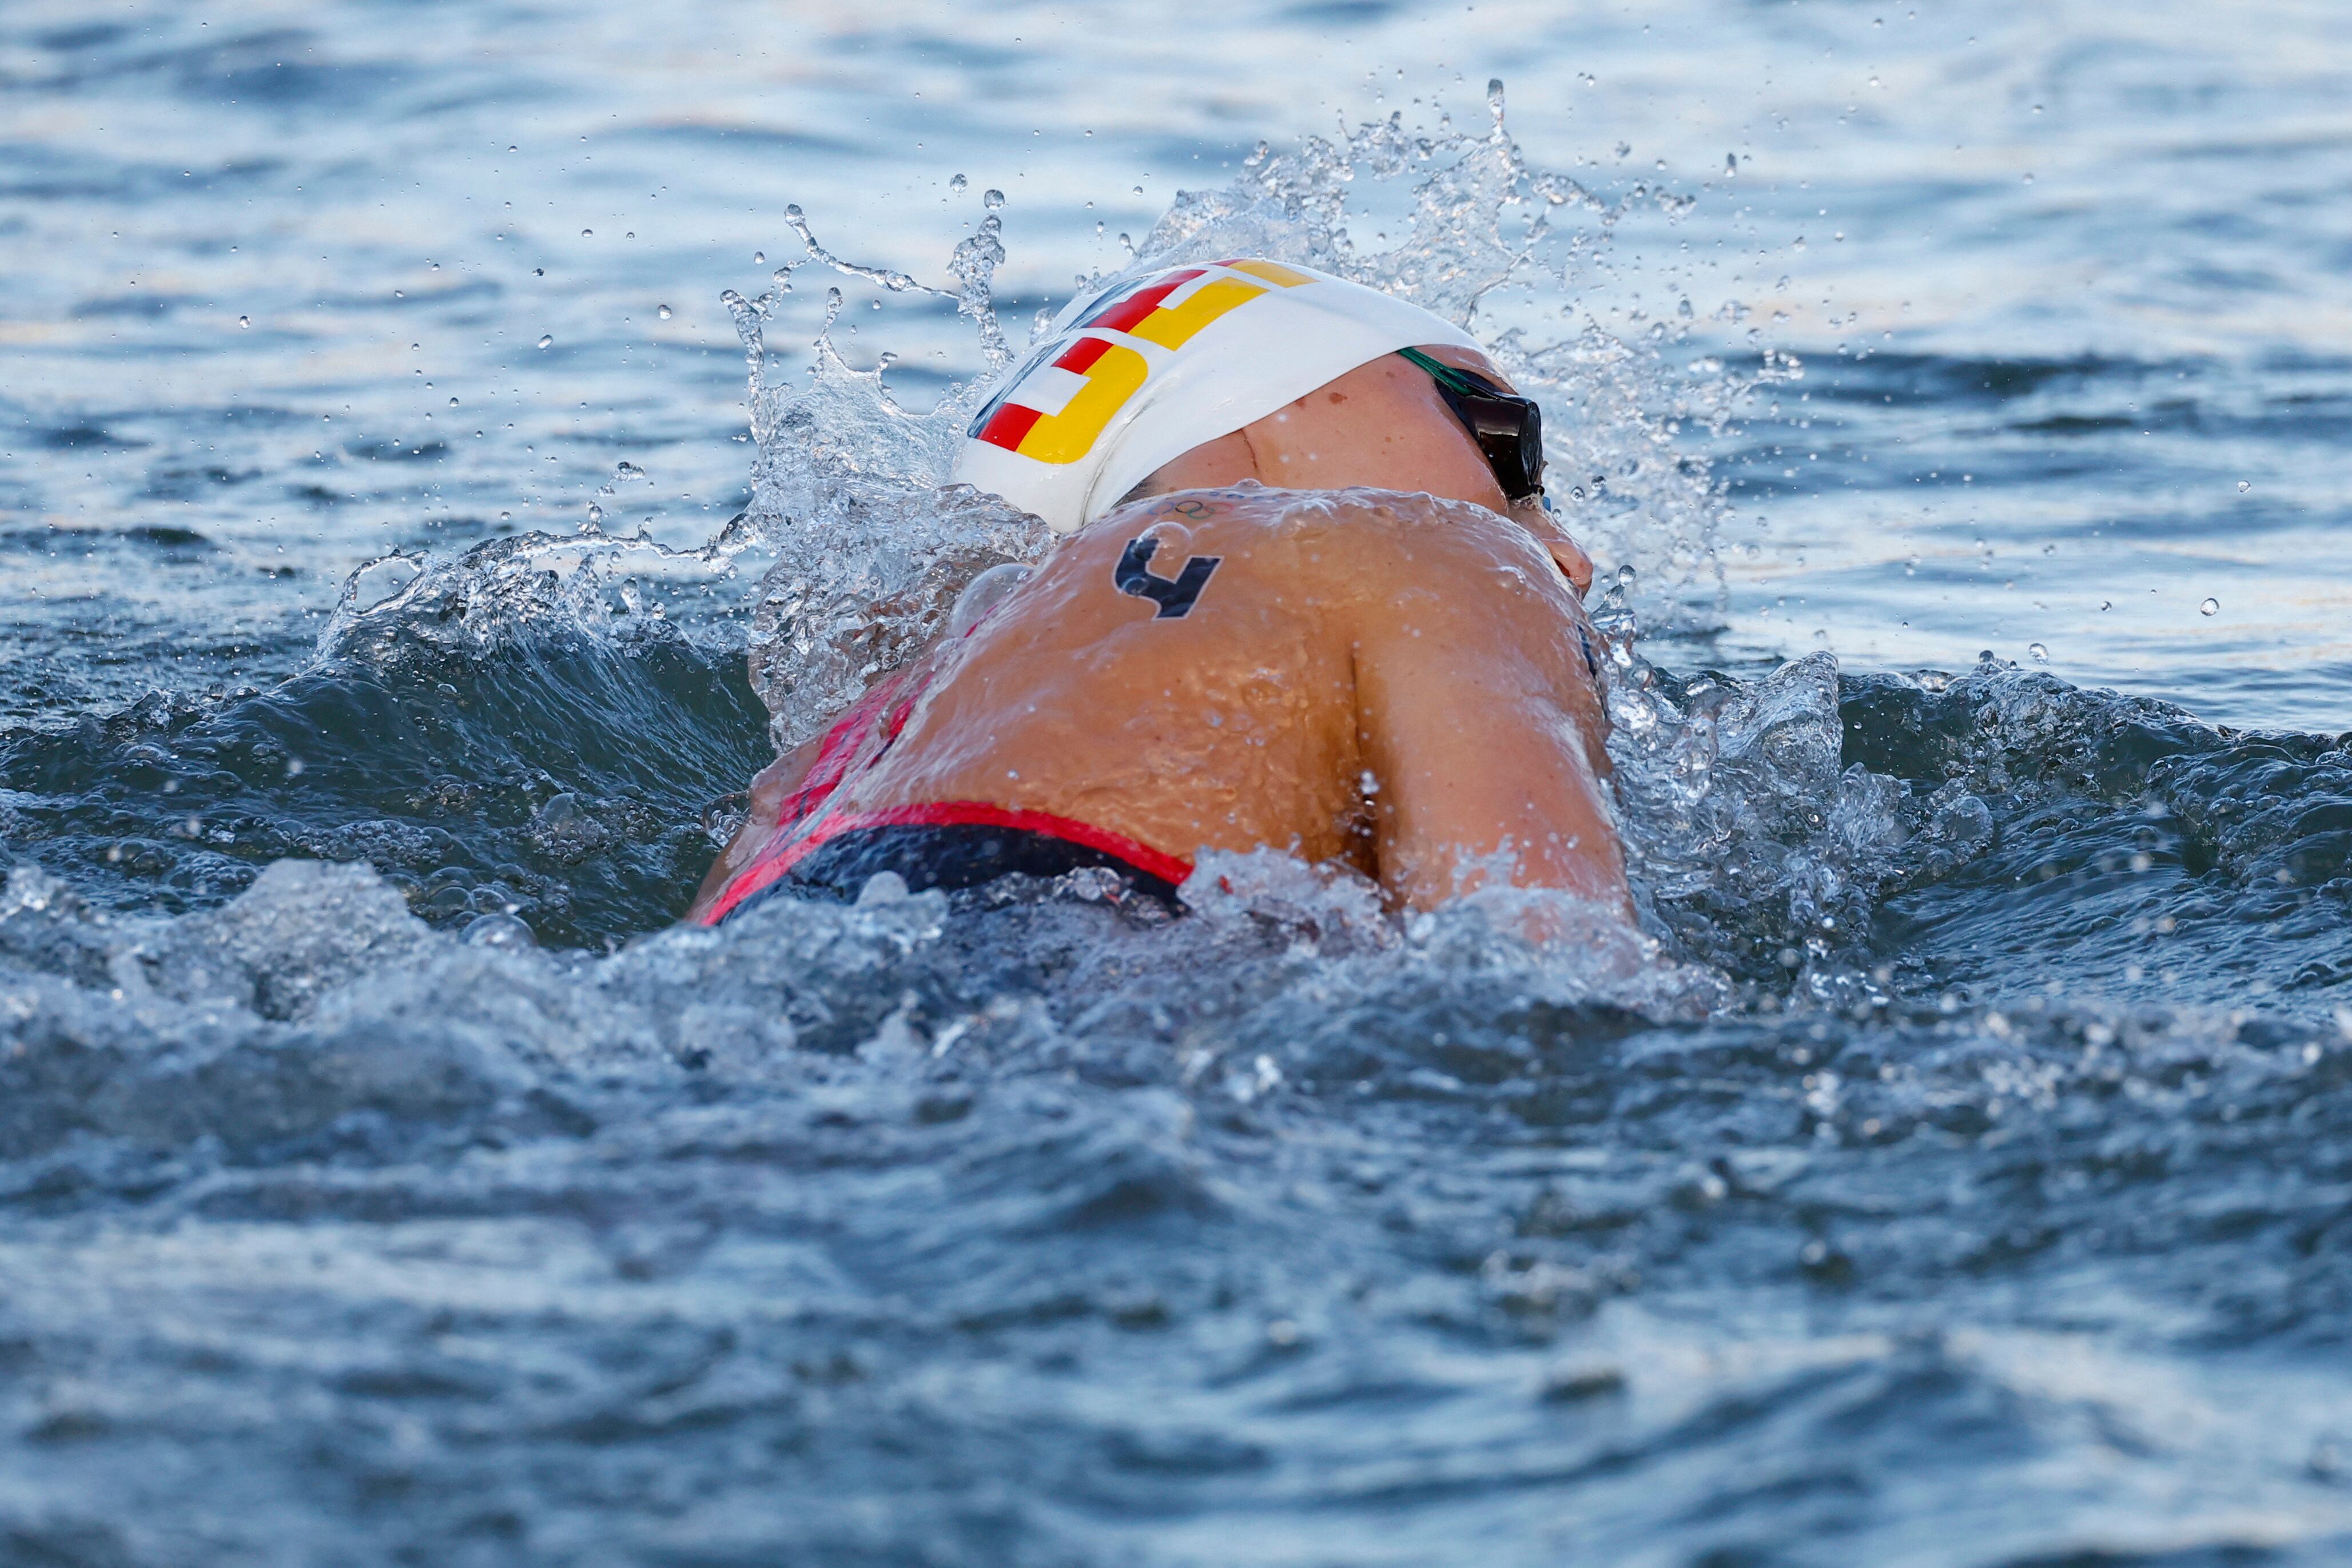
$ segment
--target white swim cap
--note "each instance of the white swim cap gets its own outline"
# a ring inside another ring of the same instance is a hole
[[[1171,269],[1123,284],[1066,309],[1051,337],[1006,374],[969,426],[954,468],[954,479],[996,494],[1041,518],[1057,533],[1071,533],[1104,512],[1156,468],[1196,446],[1231,433],[1384,353],[1424,343],[1480,348],[1465,331],[1419,306],[1309,268],[1258,259],[1238,258]]]

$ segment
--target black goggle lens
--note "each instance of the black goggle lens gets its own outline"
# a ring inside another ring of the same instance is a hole
[[[1506,497],[1515,501],[1541,494],[1544,462],[1540,409],[1535,401],[1507,392],[1481,375],[1446,365],[1410,348],[1399,353],[1431,374],[1437,391],[1485,455]]]

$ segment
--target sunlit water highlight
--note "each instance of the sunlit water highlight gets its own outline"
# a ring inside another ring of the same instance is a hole
[[[1996,18],[1687,3],[1595,19],[1504,3],[1457,16],[1317,5],[1176,30],[1157,12],[680,15],[370,6],[0,17],[1,350],[0,837],[16,868],[0,899],[0,1561],[2332,1563],[2352,1544],[2343,1344],[2352,1289],[2352,753],[2339,745],[2347,364],[2345,39],[2324,10],[2042,7]],[[751,772],[937,626],[971,574],[1045,542],[986,498],[936,489],[971,383],[1083,279],[1207,247],[1311,260],[1468,317],[1548,404],[1559,500],[1602,558],[1622,816],[1656,963],[1634,977],[1496,937],[1478,906],[1400,925],[1347,880],[1243,858],[1174,925],[1028,895],[766,908],[720,933],[667,931]]]

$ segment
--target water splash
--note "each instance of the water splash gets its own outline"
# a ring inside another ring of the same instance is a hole
[[[1992,814],[1965,778],[1940,779],[1922,789],[1857,763],[1847,765],[1840,673],[1833,655],[1815,652],[1749,682],[1714,671],[1680,680],[1641,657],[1631,569],[1622,569],[1592,616],[1607,644],[1611,746],[1627,864],[1646,921],[1668,938],[1670,951],[1748,980],[1750,1000],[1868,1008],[1888,1005],[1892,994],[1866,951],[1869,921],[1888,895],[1904,885],[1946,874],[1983,851],[1992,840]]]
[[[1033,518],[949,481],[961,420],[969,414],[978,384],[956,386],[923,414],[904,408],[887,385],[887,353],[870,371],[853,367],[833,342],[843,295],[831,289],[803,384],[793,386],[778,373],[764,340],[767,325],[792,283],[789,265],[776,269],[772,289],[749,300],[731,289],[722,296],[745,350],[751,432],[757,446],[751,505],[722,536],[731,549],[760,543],[777,556],[757,595],[750,654],[753,683],[771,710],[776,744],[787,748],[814,733],[874,679],[910,657],[940,628],[961,589],[990,566],[1038,559],[1048,541]],[[992,214],[952,253],[948,267],[955,289],[930,289],[901,272],[843,260],[822,245],[797,206],[786,214],[812,261],[896,293],[948,300],[971,325],[990,374],[1013,358],[995,317],[991,280],[1004,258],[1000,219]]]
[[[1302,262],[1412,300],[1486,337],[1507,373],[1545,404],[1556,505],[1601,555],[1640,567],[1652,618],[1676,630],[1712,624],[1723,590],[1714,542],[1727,510],[1723,489],[1702,460],[1676,447],[1686,423],[1720,433],[1749,389],[1802,374],[1795,360],[1769,355],[1759,375],[1736,378],[1714,359],[1671,370],[1663,352],[1688,328],[1628,344],[1589,318],[1564,340],[1538,335],[1575,300],[1616,223],[1636,207],[1678,216],[1692,199],[1642,184],[1610,202],[1568,175],[1532,165],[1506,129],[1501,83],[1491,83],[1481,130],[1410,130],[1398,113],[1275,153],[1261,145],[1225,188],[1181,192],[1118,274],[1080,277],[1082,298],[1168,264],[1240,252]],[[752,501],[737,530],[779,553],[759,597],[751,660],[780,746],[799,742],[936,633],[965,582],[994,564],[1035,561],[1051,543],[1039,524],[992,499],[947,486],[961,426],[989,383],[1013,357],[993,303],[992,279],[1005,258],[997,193],[986,215],[948,260],[951,288],[929,287],[902,270],[845,259],[824,245],[799,206],[784,214],[811,263],[908,300],[950,302],[975,332],[983,370],[920,413],[901,405],[886,384],[889,355],[865,370],[849,363],[835,337],[843,300],[831,291],[804,376],[788,375],[767,343],[767,332],[793,281],[789,265],[759,297],[723,296],[746,352],[751,432],[758,446]],[[1378,187],[1403,206],[1403,237],[1376,247],[1359,237],[1349,207]],[[1057,312],[1046,308],[1030,329],[1034,342]]]
[[[686,635],[673,622],[671,602],[689,595],[706,599],[735,575],[731,558],[742,545],[726,536],[695,551],[675,550],[644,536],[616,539],[604,533],[593,518],[570,538],[535,532],[486,542],[453,558],[398,551],[363,563],[348,576],[313,651],[314,665],[357,658],[383,668],[410,647],[479,658],[524,643],[574,637],[623,645],[652,634]]]

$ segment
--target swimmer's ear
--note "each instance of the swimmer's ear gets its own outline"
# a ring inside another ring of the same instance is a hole
[[[1572,540],[1561,533],[1546,541],[1549,552],[1564,574],[1569,578],[1580,599],[1586,597],[1594,575],[1593,564],[1588,554]]]
[[[1560,571],[1569,579],[1580,599],[1585,597],[1594,578],[1594,566],[1590,557],[1561,526],[1557,516],[1542,498],[1538,497],[1512,503],[1512,515],[1544,544]]]

